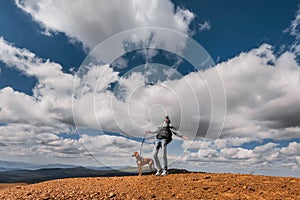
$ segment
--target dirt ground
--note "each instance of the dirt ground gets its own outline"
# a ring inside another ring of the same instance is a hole
[[[35,184],[25,185],[13,185],[9,187],[0,187],[0,199],[93,199],[184,199],[242,199],[300,199],[300,178],[278,177],[273,177],[253,175],[219,174],[191,173],[186,174],[173,174],[163,177],[157,177],[153,175],[138,176],[116,177],[82,178],[61,179],[43,182]]]
[[[9,188],[13,188],[19,186],[28,185],[25,183],[20,183],[6,184],[0,183],[0,191],[3,189]]]

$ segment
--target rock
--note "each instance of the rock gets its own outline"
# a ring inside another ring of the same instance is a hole
[[[111,191],[108,195],[109,198],[112,198],[116,196],[116,194],[112,192]]]
[[[45,195],[40,198],[43,200],[46,200],[50,199],[50,196],[46,196],[48,195],[45,196]]]

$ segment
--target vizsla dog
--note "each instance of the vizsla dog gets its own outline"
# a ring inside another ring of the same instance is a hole
[[[140,156],[138,152],[134,152],[132,156],[132,157],[136,157],[136,161],[138,166],[139,174],[140,177],[142,174],[142,166],[147,165],[148,163],[151,173],[153,170],[154,161],[152,159],[148,158],[144,158]]]

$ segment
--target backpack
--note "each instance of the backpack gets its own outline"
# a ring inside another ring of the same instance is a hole
[[[167,143],[167,144],[171,142],[172,140],[172,132],[169,126],[169,123],[166,127],[162,127],[158,132],[157,137],[156,135],[157,139],[166,139]]]

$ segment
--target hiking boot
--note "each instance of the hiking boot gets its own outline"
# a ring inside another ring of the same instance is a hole
[[[167,170],[163,170],[161,174],[161,176],[166,176],[168,174]]]
[[[163,171],[162,170],[161,168],[159,171],[158,169],[155,175],[157,176],[161,175]]]

